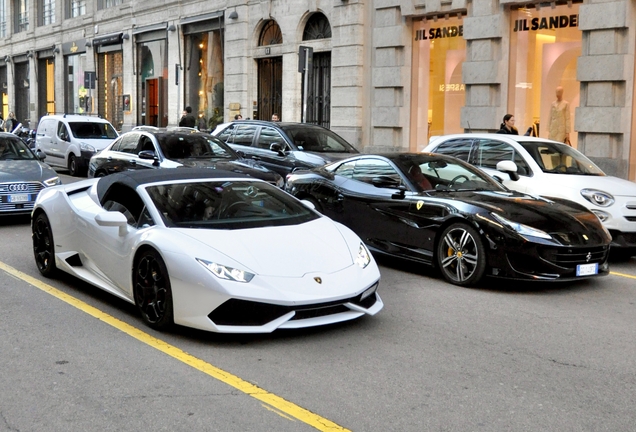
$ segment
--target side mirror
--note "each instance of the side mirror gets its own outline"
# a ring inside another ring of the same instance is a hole
[[[157,160],[157,157],[154,151],[150,150],[143,150],[139,152],[138,155],[140,159],[151,160]]]
[[[497,163],[496,168],[498,171],[509,174],[511,180],[515,181],[519,180],[519,176],[517,172],[517,165],[512,161],[508,160],[504,160]]]
[[[118,211],[107,211],[99,213],[95,216],[95,220],[98,225],[104,227],[119,227],[119,235],[122,236],[127,233],[127,219],[125,215]]]
[[[239,150],[235,152],[240,156],[240,158],[246,159],[244,158],[246,158],[246,154],[241,150]]]
[[[309,208],[313,210],[316,210],[315,206],[311,201],[302,199],[303,200],[300,200],[302,204]]]
[[[41,161],[42,161],[46,158],[46,154],[44,154],[44,153],[41,149],[37,149],[35,152],[37,158]]]
[[[284,155],[284,150],[283,152],[284,146],[280,143],[272,143],[270,146],[270,150],[277,153],[281,155]]]

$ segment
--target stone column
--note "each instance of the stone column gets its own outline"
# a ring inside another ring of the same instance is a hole
[[[507,33],[508,24],[504,22],[504,14],[500,12],[499,4],[490,0],[473,0],[469,12],[469,16],[464,19],[464,37],[467,42],[467,56],[462,68],[463,81],[466,86],[466,102],[461,111],[461,125],[466,131],[477,132],[492,132],[498,130],[507,105],[507,87],[503,85],[506,81],[509,50],[508,39],[503,37]],[[505,0],[500,1],[505,4]]]
[[[371,98],[370,141],[365,147],[365,152],[408,151],[410,95],[404,92],[408,92],[411,63],[410,43],[410,27],[404,24],[399,4],[391,4],[387,2],[378,1],[375,5],[372,21],[373,31],[372,35],[371,74],[371,85],[369,90]]]
[[[576,117],[574,129],[578,134],[578,149],[587,155],[608,174],[628,179],[632,132],[631,127],[632,122],[634,62],[634,18],[633,9],[628,0],[608,1],[593,0],[589,3],[580,5],[579,26],[583,33],[582,54],[578,61],[577,70],[577,78],[581,86],[580,105],[576,110]]]

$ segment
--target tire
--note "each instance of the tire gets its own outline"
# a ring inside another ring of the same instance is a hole
[[[75,155],[71,153],[69,156],[68,161],[68,167],[69,175],[74,176],[78,176],[79,174],[79,167],[77,159]]]
[[[96,178],[105,177],[107,175],[106,172],[102,171],[99,171],[95,173],[94,177]]]
[[[438,242],[436,256],[438,267],[444,277],[447,281],[456,285],[463,286],[475,285],[481,280],[485,272],[486,266],[486,254],[482,239],[479,234],[475,229],[464,223],[455,223],[445,228]]]
[[[32,223],[32,233],[34,257],[39,271],[44,277],[51,277],[55,274],[57,270],[55,262],[53,234],[51,230],[50,223],[45,213],[41,212],[35,218]]]
[[[139,255],[135,261],[133,277],[134,295],[135,303],[144,321],[148,326],[157,330],[166,330],[173,326],[173,307],[171,287],[170,281],[166,265],[158,252],[153,249],[147,249]]]

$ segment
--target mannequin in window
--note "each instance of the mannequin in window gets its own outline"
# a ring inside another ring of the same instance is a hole
[[[549,119],[548,128],[549,133],[548,138],[555,141],[569,143],[570,119],[570,113],[569,102],[563,100],[563,87],[559,86],[555,90],[556,96],[556,100],[552,102]]]
[[[500,134],[504,134],[519,135],[518,130],[514,127],[515,121],[514,115],[510,114],[506,114],[503,118],[503,123],[501,123],[500,130],[496,133]]]

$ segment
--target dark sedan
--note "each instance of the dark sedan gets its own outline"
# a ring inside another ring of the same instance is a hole
[[[248,121],[243,120],[220,125],[215,130],[213,134],[247,157],[279,173],[283,176],[298,169],[306,169],[321,166],[332,161],[343,159],[359,152],[344,139],[330,130],[316,125],[301,123],[287,123],[260,121]]]
[[[608,256],[611,237],[595,215],[579,204],[566,200],[549,200],[510,191],[489,176],[468,164],[453,157],[427,153],[420,154],[364,155],[329,164],[324,167],[290,174],[287,178],[286,190],[298,198],[311,201],[317,210],[349,227],[358,234],[372,251],[437,266],[446,280],[457,285],[475,285],[485,276],[537,280],[570,280],[609,274]]]
[[[114,173],[130,170],[166,168],[208,168],[225,170],[247,175],[264,180],[282,188],[284,180],[279,174],[240,156],[226,144],[211,135],[187,128],[180,128],[168,129],[149,127],[139,127],[122,135],[109,146],[91,158],[89,166],[88,177],[100,177]]]
[[[12,134],[0,132],[0,215],[9,214],[27,214],[31,213],[36,199],[40,191],[47,187],[60,184],[59,176],[54,170],[42,161],[44,157],[43,153],[34,154],[20,138]]]

